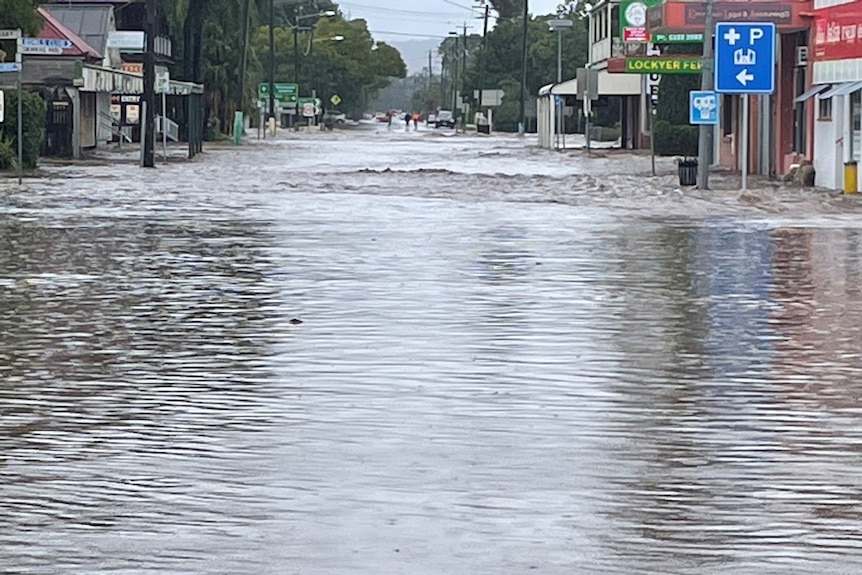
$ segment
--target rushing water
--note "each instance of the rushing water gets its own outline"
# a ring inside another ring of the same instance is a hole
[[[621,169],[609,175],[613,160],[578,163],[532,152],[519,143],[379,135],[309,138],[207,157],[142,173],[132,165],[54,169],[55,177],[4,194],[0,219],[0,572],[28,574],[455,574],[857,574],[862,572],[862,376],[862,233],[854,203],[809,192],[775,191],[794,213],[763,209],[775,196],[699,195],[636,187],[644,159],[619,160]],[[545,162],[554,177],[533,178]],[[386,169],[409,161],[407,173]],[[334,166],[348,148],[357,154]]]

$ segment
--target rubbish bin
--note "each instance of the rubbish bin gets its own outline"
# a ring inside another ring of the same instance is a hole
[[[477,132],[483,134],[490,134],[490,124],[477,124]]]
[[[858,185],[858,167],[856,161],[852,160],[844,163],[844,194],[856,194]]]
[[[697,159],[684,159],[678,161],[678,173],[680,186],[693,186],[697,184],[698,163]]]

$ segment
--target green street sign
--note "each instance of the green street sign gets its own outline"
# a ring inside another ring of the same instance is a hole
[[[682,57],[678,58],[672,57],[628,57],[625,62],[625,70],[627,73],[642,74],[699,74],[701,71],[702,63],[700,58]]]
[[[277,83],[273,84],[275,100],[281,104],[295,104],[297,101],[299,89],[297,84],[289,83]],[[258,89],[258,100],[269,100],[269,83],[260,83]]]

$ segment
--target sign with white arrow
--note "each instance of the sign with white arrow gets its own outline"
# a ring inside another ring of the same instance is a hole
[[[774,23],[740,23],[717,23],[716,28],[715,82],[716,92],[730,94],[772,94],[775,90],[775,61],[776,29]]]

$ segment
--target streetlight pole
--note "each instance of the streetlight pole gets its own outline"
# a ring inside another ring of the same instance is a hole
[[[485,73],[486,61],[487,39],[490,10],[490,4],[485,4],[483,31],[480,69],[478,95],[478,112],[484,114],[483,105],[483,97]]]
[[[701,91],[713,91],[714,81],[713,71],[714,67],[713,46],[713,38],[714,0],[706,0],[706,9],[703,39],[703,55],[701,71]],[[699,129],[698,150],[698,167],[697,186],[699,190],[708,190],[710,147],[713,137],[711,125],[700,125]],[[748,125],[743,124],[743,129],[748,129]],[[748,162],[747,157],[742,160]]]

